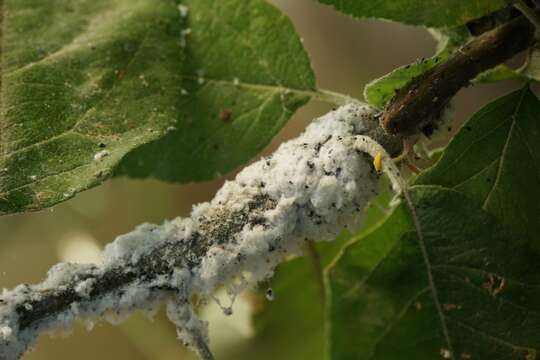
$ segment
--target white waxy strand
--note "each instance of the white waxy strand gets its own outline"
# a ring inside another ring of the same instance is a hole
[[[375,159],[378,153],[382,155],[382,170],[388,177],[391,182],[393,190],[398,194],[403,193],[406,189],[407,185],[400,173],[400,172],[392,158],[380,144],[368,136],[354,136],[352,138],[354,147],[368,154]]]

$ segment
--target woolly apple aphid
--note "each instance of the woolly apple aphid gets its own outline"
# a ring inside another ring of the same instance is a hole
[[[273,301],[274,299],[274,293],[272,289],[273,288],[268,288],[265,293],[265,296],[268,301]]]
[[[177,218],[162,225],[143,224],[130,233],[120,236],[104,250],[102,264],[96,265],[62,263],[52,268],[43,282],[35,285],[22,285],[10,291],[4,290],[0,296],[0,359],[17,359],[34,344],[41,332],[60,327],[67,330],[77,318],[103,318],[116,322],[137,308],[152,312],[163,302],[167,302],[167,315],[177,326],[179,337],[204,359],[213,359],[208,346],[208,326],[198,318],[191,300],[209,298],[221,286],[225,286],[231,301],[244,289],[270,278],[276,266],[290,255],[301,254],[305,239],[320,241],[335,239],[343,228],[355,225],[359,220],[359,212],[377,195],[378,179],[372,168],[387,174],[397,193],[406,187],[394,163],[383,147],[368,135],[374,124],[378,126],[376,109],[352,102],[312,122],[301,136],[281,145],[273,155],[252,164],[241,171],[233,181],[227,181],[211,201],[196,205],[189,218]],[[98,162],[109,154],[103,150],[94,155]],[[267,289],[265,295],[270,302],[274,299],[273,289]],[[53,306],[46,319],[40,309]],[[230,314],[232,310],[228,306],[223,312]],[[229,113],[222,113],[222,119],[229,117]]]

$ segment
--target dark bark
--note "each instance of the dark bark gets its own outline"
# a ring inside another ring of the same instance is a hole
[[[525,17],[521,16],[505,24],[479,36],[457,51],[446,61],[441,63],[414,79],[406,86],[400,89],[384,110],[381,121],[382,125],[387,132],[394,135],[409,136],[422,132],[428,135],[435,129],[443,111],[455,94],[481,73],[503,63],[530,46],[534,40],[535,28]]]

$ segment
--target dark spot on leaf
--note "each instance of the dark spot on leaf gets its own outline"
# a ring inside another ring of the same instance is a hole
[[[122,69],[121,70],[117,70],[115,73],[118,80],[122,80],[124,78],[126,71]]]
[[[224,109],[220,111],[218,115],[219,119],[224,122],[229,122],[232,118],[232,110],[228,109]]]

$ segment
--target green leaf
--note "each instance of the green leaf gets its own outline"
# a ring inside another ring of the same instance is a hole
[[[176,73],[182,62],[182,53],[177,41],[183,23],[173,1],[124,0],[32,1],[8,0],[3,2],[1,90],[0,189],[0,214],[39,209],[67,199],[75,193],[100,183],[127,151],[164,133],[174,115],[171,106],[180,95],[178,90],[182,80]]]
[[[189,8],[188,27],[192,31],[186,38],[187,61],[181,72],[184,88],[188,94],[179,99],[176,130],[170,132],[163,138],[140,148],[126,157],[119,167],[118,174],[139,177],[153,176],[164,180],[185,182],[196,180],[207,180],[224,173],[247,161],[264,148],[286,122],[296,109],[308,101],[315,86],[314,76],[307,56],[289,20],[276,9],[262,0],[235,1],[197,0],[184,0],[183,4]]]
[[[536,252],[523,245],[490,215],[474,205],[469,198],[456,191],[432,186],[415,186],[410,193],[415,210],[415,220],[404,205],[399,206],[387,221],[369,234],[348,246],[339,260],[328,270],[330,338],[331,355],[333,359],[361,359],[380,360],[407,359],[431,360],[441,358],[466,359],[535,359],[540,347],[540,306],[537,300],[540,295],[540,283],[537,276],[540,270],[540,257]]]
[[[490,83],[499,81],[510,80],[525,80],[527,77],[519,71],[512,69],[505,65],[499,65],[495,67],[482,73],[476,78],[474,80],[475,83]]]
[[[455,49],[467,41],[470,37],[468,30],[464,27],[457,28],[438,31],[433,30],[432,33],[438,41],[438,51],[432,58],[418,60],[414,63],[399,67],[388,74],[374,80],[367,84],[364,90],[364,98],[371,104],[377,107],[382,108],[395,94],[398,90],[407,84],[414,78],[422,74],[436,65],[445,61]]]
[[[136,176],[153,176],[172,181],[188,181],[206,179],[229,170],[254,156],[276,133],[296,109],[310,98],[314,85],[314,77],[307,57],[291,24],[278,10],[261,0],[232,0],[225,2],[208,0],[186,1],[179,9],[175,0],[53,0],[45,2],[34,0],[7,0],[3,2],[1,67],[0,214],[42,209],[67,199],[78,192],[99,184],[112,173]],[[137,153],[123,160],[135,148]]]
[[[538,120],[538,112],[540,108],[540,102],[527,86],[521,90],[514,92],[487,105],[468,121],[450,143],[438,163],[432,168],[422,174],[417,180],[416,184],[435,184],[454,189],[466,194],[485,210],[493,214],[502,222],[540,247],[540,222],[538,218],[540,211],[540,124]]]
[[[373,0],[369,1],[349,0],[318,0],[324,4],[331,5],[339,11],[357,18],[380,18],[404,23],[414,25],[422,25],[432,27],[450,27],[464,24],[469,21],[483,16],[506,6],[507,0],[478,0],[474,1],[468,0]]]

